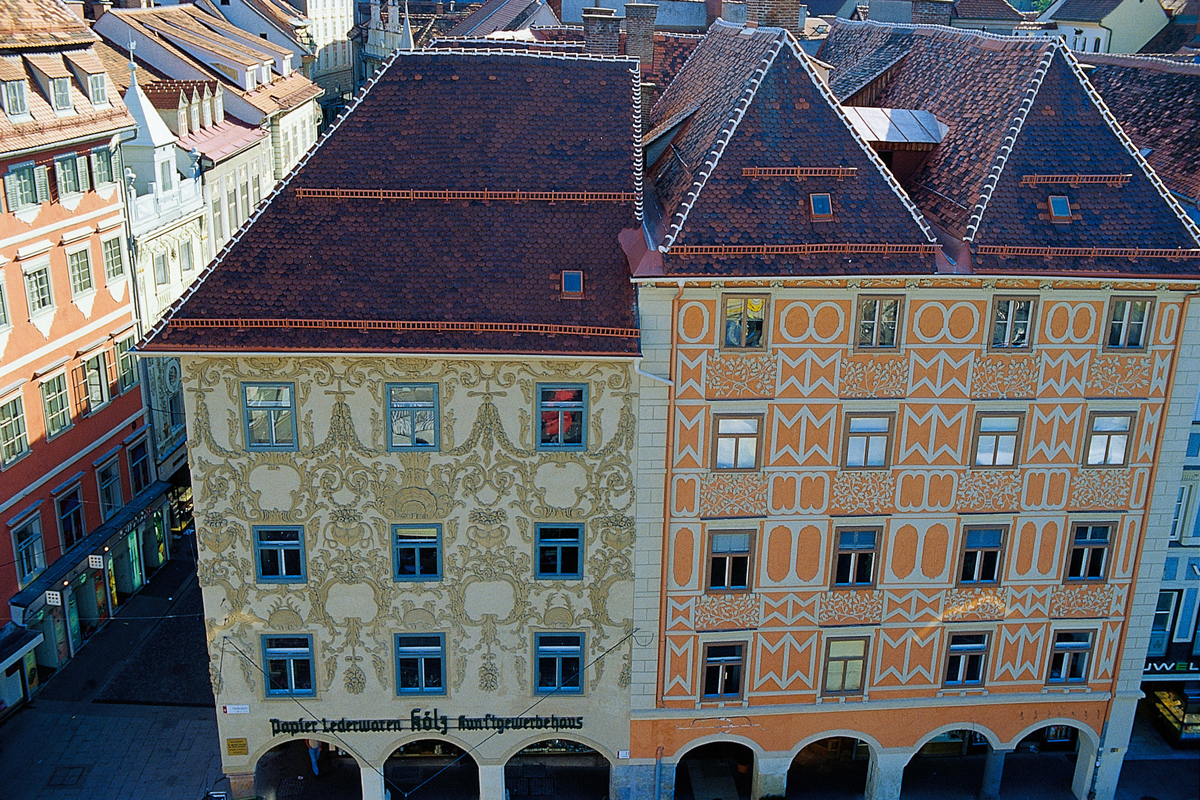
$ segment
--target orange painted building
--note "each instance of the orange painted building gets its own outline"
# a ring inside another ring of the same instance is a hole
[[[837,22],[816,63],[781,29],[715,24],[646,121],[647,224],[621,236],[638,288],[642,340],[636,626],[654,634],[635,638],[630,755],[646,796],[785,795],[841,783],[878,800],[930,785],[934,756],[972,756],[981,798],[996,797],[1002,781],[1059,780],[1079,798],[1112,796],[1129,735],[1165,543],[1161,518],[1171,510],[1198,379],[1194,345],[1200,313],[1190,301],[1200,275],[1198,233],[1115,124],[1065,47],[941,29]],[[1071,768],[1056,752],[1077,753]]]
[[[0,35],[0,105],[0,169],[4,187],[0,231],[0,527],[7,544],[0,558],[0,588],[7,603],[3,621],[25,627],[30,634],[12,638],[0,659],[6,673],[0,687],[0,709],[12,709],[36,689],[41,679],[64,663],[166,556],[163,486],[155,483],[152,446],[147,435],[138,366],[130,349],[139,335],[130,287],[118,142],[133,131],[133,122],[93,50],[94,34],[63,5],[37,0],[4,3],[14,28]]]

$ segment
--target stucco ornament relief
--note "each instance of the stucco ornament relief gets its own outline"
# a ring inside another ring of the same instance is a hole
[[[894,499],[894,480],[888,471],[867,471],[861,472],[839,471],[835,478],[832,491],[832,506],[845,511],[856,511],[868,513],[883,513],[891,507]]]
[[[873,624],[877,624],[882,620],[885,596],[883,591],[848,590],[828,592],[819,598],[818,625]]]
[[[1112,602],[1113,588],[1107,584],[1098,586],[1073,586],[1056,589],[1050,595],[1049,614],[1050,618],[1095,618],[1108,616]]]
[[[1103,395],[1127,397],[1146,397],[1150,385],[1153,362],[1152,356],[1141,356],[1127,357],[1116,355],[1098,355],[1092,357],[1087,374],[1087,387],[1089,395]]]
[[[696,598],[694,622],[696,630],[710,630],[734,628],[758,628],[760,620],[760,602],[757,594],[743,592],[741,593],[717,593],[701,595]]]
[[[971,393],[972,397],[989,398],[1030,398],[1036,395],[1039,366],[1037,358],[1033,356],[1014,356],[1005,354],[998,356],[976,356],[973,366]]]
[[[1070,494],[1071,498],[1070,507],[1079,509],[1100,508],[1114,509],[1128,507],[1132,484],[1131,469],[1082,469],[1076,471],[1071,481]]]
[[[257,652],[260,632],[312,631],[319,664],[317,689],[357,695],[372,691],[393,692],[393,632],[446,630],[450,686],[459,690],[471,668],[477,668],[479,690],[496,692],[507,678],[528,690],[527,651],[532,627],[583,629],[592,658],[632,630],[626,598],[632,581],[633,479],[629,466],[635,433],[629,377],[624,368],[580,362],[480,362],[414,359],[255,359],[189,359],[185,381],[193,406],[193,475],[200,506],[212,509],[199,526],[200,582],[230,613],[207,620],[213,637],[230,636],[244,652]],[[419,381],[439,384],[441,452],[390,453],[385,449],[386,421],[378,407],[386,382]],[[241,384],[244,380],[296,383],[299,444],[295,452],[246,452],[242,443]],[[587,452],[540,452],[516,442],[533,442],[533,410],[537,382],[587,382],[590,415]],[[298,584],[255,584],[251,525],[303,524],[307,543],[306,582]],[[584,581],[533,580],[534,520],[584,523]],[[392,524],[442,525],[443,580],[399,583],[392,575]],[[573,487],[565,496],[559,486],[539,485],[538,469],[550,465],[571,471]],[[238,657],[245,688],[261,689],[261,675]],[[458,414],[471,408],[469,433],[457,442]],[[288,478],[277,486],[262,478],[273,469]],[[603,662],[590,671],[593,687],[603,681]],[[605,430],[603,409],[616,412],[612,430]],[[213,685],[228,687],[229,669]]]
[[[980,511],[1014,511],[1019,509],[1022,484],[1020,470],[998,470],[973,470],[962,473],[958,487],[957,499],[961,510]]]
[[[843,359],[840,380],[841,393],[845,397],[902,397],[906,396],[909,379],[909,362],[904,356],[867,356],[857,355]]]
[[[1006,611],[1006,600],[1004,590],[999,588],[991,589],[951,589],[944,594],[943,621],[979,619],[977,620],[1003,619]]]
[[[703,477],[700,488],[701,516],[714,517],[757,516],[765,515],[767,504],[767,485],[765,476],[760,473],[742,473],[738,474],[716,473]]]
[[[775,393],[776,376],[778,372],[778,359],[774,353],[721,355],[710,352],[708,356],[706,395],[713,398],[750,398],[773,397]]]

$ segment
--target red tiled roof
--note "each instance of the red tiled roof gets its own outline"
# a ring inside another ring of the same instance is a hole
[[[662,270],[669,275],[698,274],[755,275],[873,272],[891,274],[932,272],[934,261],[933,235],[878,159],[854,133],[802,53],[782,28],[747,29],[719,22],[714,25],[652,111],[647,127],[649,172],[663,215],[657,245],[667,247]],[[832,221],[814,220],[809,210],[810,194],[830,193],[834,212]],[[805,178],[747,176],[755,169],[804,168]],[[660,136],[673,137],[668,148]]]
[[[1120,5],[1124,0],[1066,0],[1053,14],[1051,18],[1057,21],[1087,21],[1098,22],[1102,20]]]
[[[87,25],[59,0],[0,0],[0,51],[59,45],[81,45],[93,43],[97,39]]]
[[[1060,40],[1001,37],[970,31],[930,27],[898,27],[838,20],[819,56],[834,67],[833,86],[847,104],[929,111],[950,126],[943,142],[902,182],[924,214],[952,236],[971,244],[975,270],[1086,270],[1102,272],[1172,274],[1200,272],[1198,259],[1164,260],[1145,254],[1129,259],[1127,251],[1190,250],[1198,247],[1196,227],[1185,220],[1134,148],[1107,119],[1072,56]],[[1025,175],[1129,175],[1120,187],[1099,184],[1026,183]],[[1079,217],[1068,224],[1051,223],[1045,208],[1048,196],[1067,194]],[[1057,249],[999,259],[988,248],[1016,246]],[[1075,252],[1069,259],[1056,254]]]
[[[0,151],[9,152],[52,146],[58,142],[89,137],[100,138],[121,130],[131,129],[134,124],[118,93],[110,89],[107,93],[108,105],[93,106],[87,93],[65,66],[62,56],[77,53],[86,53],[83,58],[88,61],[95,57],[90,46],[19,56],[9,55],[3,58],[7,79],[25,78],[28,82],[26,97],[31,119],[13,122],[6,114],[0,114]],[[36,63],[56,75],[70,78],[70,91],[74,113],[61,116],[54,111],[35,78],[31,64]]]
[[[1150,149],[1147,160],[1171,190],[1195,200],[1200,193],[1200,64],[1171,62],[1158,59],[1111,55],[1088,54],[1079,56],[1083,62],[1095,66],[1087,75],[1136,147]]]
[[[635,202],[330,199],[301,196],[299,189],[400,190],[609,192],[634,197],[634,160],[633,75],[628,60],[427,51],[395,55],[350,109],[231,243],[152,337],[148,350],[286,350],[634,355],[638,352],[634,295],[617,235],[637,224]],[[559,281],[564,266],[584,270],[587,295],[583,300],[561,300]],[[219,327],[219,320],[250,320],[241,326]]]
[[[994,20],[1011,21],[1017,24],[1023,20],[1022,14],[1006,0],[955,0],[952,9],[952,16],[959,19],[982,20]]]
[[[1197,27],[1195,23],[1184,24],[1173,21],[1166,25],[1149,41],[1138,51],[1142,55],[1163,55],[1179,53],[1196,35]]]

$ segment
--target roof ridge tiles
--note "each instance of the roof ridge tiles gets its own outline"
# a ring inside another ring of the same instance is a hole
[[[717,139],[702,166],[698,176],[694,180],[684,202],[676,213],[673,221],[658,249],[665,254],[675,242],[699,194],[718,163],[766,74],[782,49],[786,39],[786,33],[783,29],[759,27],[755,32],[774,32],[777,41],[763,58],[752,74],[738,101],[734,104],[732,113],[723,124]],[[732,29],[742,27],[727,24],[718,19],[710,29],[723,25]]]
[[[1138,146],[1127,135],[1101,96],[1083,70],[1078,60],[1060,39],[1065,61],[1088,96],[1123,146],[1142,170],[1156,190],[1174,212],[1196,242],[1200,244],[1200,227],[1185,211],[1150,165]]]
[[[638,62],[640,72],[640,62],[635,56],[601,54],[585,52],[546,53],[533,50],[517,50],[497,47],[495,48],[441,48],[412,51],[421,55],[459,55],[476,56],[495,55],[551,59],[600,61],[615,62]],[[390,62],[385,61],[376,74],[383,71],[384,66]],[[405,52],[397,50],[393,55]]]
[[[1082,58],[1076,57],[1082,64],[1103,64],[1115,66],[1138,67],[1149,67],[1164,72],[1189,75],[1200,75],[1200,63],[1194,62],[1182,62],[1147,54],[1082,54]]]
[[[1003,172],[1010,154],[1017,140],[1053,60],[1058,40],[1053,40],[1057,43],[1044,54],[1025,90],[1025,96],[1019,105],[1016,113],[1009,126],[1008,132],[1002,141],[984,181],[979,197],[965,228],[964,242],[972,242],[981,222],[987,206]]]
[[[966,39],[970,38],[1014,45],[1046,45],[1055,40],[1039,37],[1031,37],[996,34],[981,30],[929,24],[920,24],[910,23],[902,24],[883,22],[872,20],[855,20],[839,18],[836,23],[850,27],[869,27],[894,30],[904,29],[925,35],[934,35],[941,34],[951,38]]]

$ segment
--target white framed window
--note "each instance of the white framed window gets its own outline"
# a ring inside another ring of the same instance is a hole
[[[124,277],[125,273],[122,242],[119,237],[102,241],[101,246],[106,278],[110,282]]]
[[[50,198],[48,172],[48,168],[43,165],[36,165],[32,162],[12,166],[4,177],[4,186],[9,210],[16,212],[48,202]]]
[[[86,157],[72,153],[55,159],[56,180],[60,197],[85,192],[90,188],[88,172],[88,161]]]
[[[159,287],[168,283],[170,279],[168,257],[165,251],[153,254],[153,271],[155,284]]]
[[[45,557],[40,513],[36,513],[15,524],[12,531],[18,579],[21,586],[28,585],[45,567]]]
[[[67,252],[68,270],[73,296],[77,297],[88,294],[94,291],[95,287],[90,256],[90,248],[86,248],[73,252]]]
[[[93,413],[106,404],[109,398],[108,361],[105,353],[101,352],[85,360],[75,369],[75,382],[77,398],[80,402],[81,411],[85,416]]]
[[[113,153],[106,147],[92,149],[91,158],[93,176],[96,184],[107,184],[115,182],[113,159]]]
[[[29,117],[29,112],[27,100],[27,80],[21,79],[4,82],[3,102],[5,113],[10,117]]]
[[[49,270],[49,263],[48,259],[25,268],[24,276],[30,316],[36,316],[42,313],[53,309],[54,302]]]
[[[984,683],[988,640],[987,634],[983,633],[952,634],[949,641],[947,656],[945,682],[946,687],[980,685]]]
[[[115,347],[117,362],[119,391],[123,393],[137,384],[139,380],[135,355],[132,351],[136,336],[130,336],[116,342]]]
[[[0,403],[0,466],[7,466],[27,454],[30,450],[21,395],[16,395],[6,402]]]
[[[106,521],[123,506],[123,501],[119,459],[115,456],[97,468],[97,478],[102,518]]]
[[[0,329],[4,329],[10,327],[11,323],[7,302],[6,291],[3,281],[3,276],[0,274]]]
[[[1170,541],[1176,541],[1180,540],[1182,532],[1186,519],[1188,511],[1191,491],[1191,486],[1187,484],[1183,484],[1179,488],[1173,514],[1169,535]]]
[[[194,268],[192,239],[187,239],[180,244],[179,249],[179,254],[181,269],[183,273],[191,272]]]
[[[57,499],[58,518],[63,550],[68,550],[77,542],[85,537],[87,533],[83,510],[82,494],[80,486],[76,485]]]
[[[88,75],[88,92],[90,101],[94,105],[108,105],[106,75],[103,73]]]
[[[1108,335],[1104,349],[1115,349],[1132,350],[1145,349],[1147,344],[1150,318],[1153,307],[1153,300],[1118,296],[1110,301],[1109,314]]]
[[[1084,467],[1115,467],[1125,466],[1128,462],[1129,438],[1133,428],[1133,413],[1104,414],[1093,413],[1090,418],[1090,424],[1086,443]]]
[[[41,389],[46,425],[46,435],[49,440],[70,427],[72,423],[67,381],[65,373],[60,373],[42,382]]]
[[[50,98],[53,109],[57,112],[65,112],[73,109],[73,104],[71,99],[70,84],[70,78],[54,78],[50,80],[51,87]]]
[[[142,438],[128,447],[127,454],[129,462],[131,487],[134,496],[150,485],[154,477],[150,460],[149,446],[146,439]]]

